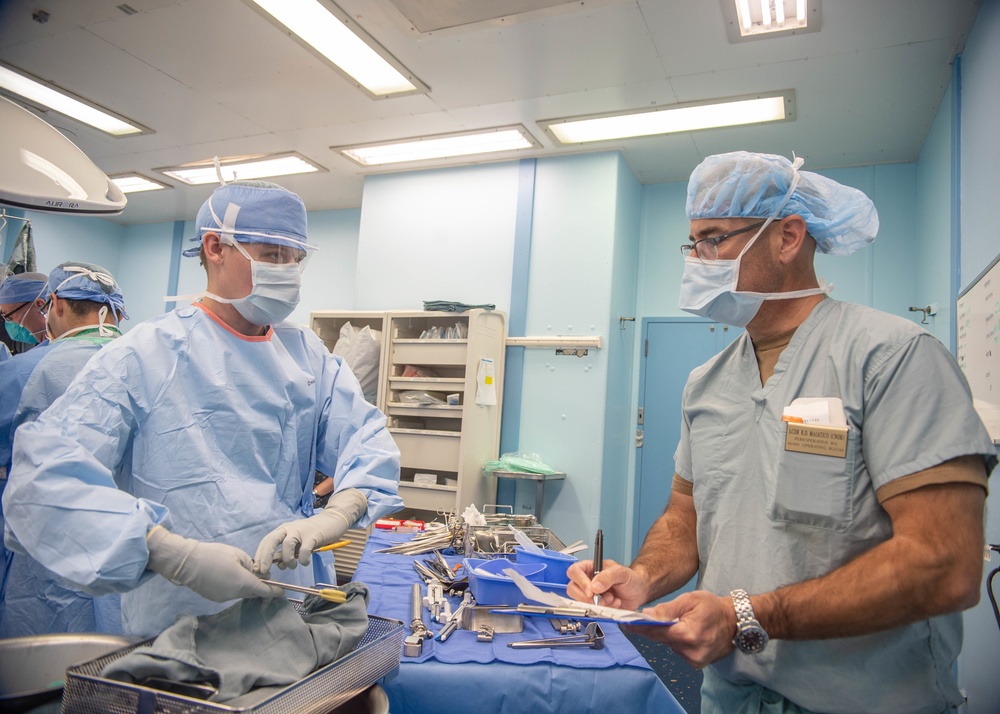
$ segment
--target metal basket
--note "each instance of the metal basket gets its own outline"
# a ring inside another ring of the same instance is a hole
[[[513,533],[508,525],[488,525],[482,526],[467,526],[464,535],[464,552],[466,556],[485,559],[501,557],[513,558],[515,554],[513,550],[517,543]],[[541,547],[553,550],[560,550],[566,546],[549,528],[542,526],[531,526],[518,529]]]
[[[106,665],[124,656],[139,646],[151,644],[150,640],[68,669],[64,688],[62,714],[216,714],[222,712],[243,712],[251,714],[318,714],[325,713],[351,699],[399,666],[404,630],[403,622],[369,615],[368,629],[360,644],[349,654],[321,668],[295,683],[281,689],[271,696],[251,706],[235,707],[103,678],[98,675]]]

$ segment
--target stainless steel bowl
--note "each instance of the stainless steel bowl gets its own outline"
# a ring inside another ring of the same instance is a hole
[[[140,641],[140,638],[112,635],[72,633],[43,635],[4,639],[0,639],[0,712],[23,712],[57,698],[61,695],[64,677],[68,667],[91,660]]]

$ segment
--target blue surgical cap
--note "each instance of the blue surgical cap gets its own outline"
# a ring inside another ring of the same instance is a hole
[[[47,299],[49,292],[47,278],[45,274],[37,272],[26,272],[9,276],[0,285],[0,304],[6,304],[30,302],[39,297]]]
[[[204,234],[208,232],[215,232],[223,236],[231,236],[238,242],[261,243],[285,245],[303,250],[313,250],[317,248],[307,243],[307,222],[305,206],[299,196],[274,183],[248,180],[231,182],[216,189],[198,212],[195,225],[195,234],[190,240],[197,243],[197,247],[185,250],[182,254],[189,257],[198,256]]]
[[[69,261],[59,265],[49,274],[49,283],[53,294],[60,298],[87,301],[106,304],[124,319],[128,317],[125,311],[124,298],[116,280],[109,271],[98,265],[82,262]]]
[[[873,203],[864,193],[815,173],[797,170],[789,159],[782,156],[741,151],[709,156],[692,171],[688,186],[686,209],[688,219],[747,217],[780,219],[795,214],[802,216],[820,252],[835,255],[848,255],[875,240],[879,225],[878,215]],[[797,172],[799,182],[786,202],[785,197]]]

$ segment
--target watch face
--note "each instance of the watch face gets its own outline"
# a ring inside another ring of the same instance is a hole
[[[756,653],[762,651],[765,647],[768,641],[767,635],[763,629],[759,627],[749,626],[738,633],[736,639],[736,645],[742,651],[748,653]]]

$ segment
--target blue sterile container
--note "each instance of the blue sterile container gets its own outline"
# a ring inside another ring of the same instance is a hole
[[[532,581],[536,586],[545,591],[554,592],[565,597],[566,593],[566,584],[539,582],[535,579],[544,574],[546,567],[542,564],[515,563],[504,558],[490,559],[465,558],[464,563],[469,581],[469,585],[478,605],[516,605],[527,601],[513,580],[502,574],[502,570],[510,568]]]
[[[577,557],[547,549],[542,549],[540,553],[532,553],[517,545],[514,549],[517,564],[544,564],[546,568],[540,580],[546,583],[567,585],[569,581],[567,570],[573,563],[577,562]]]

